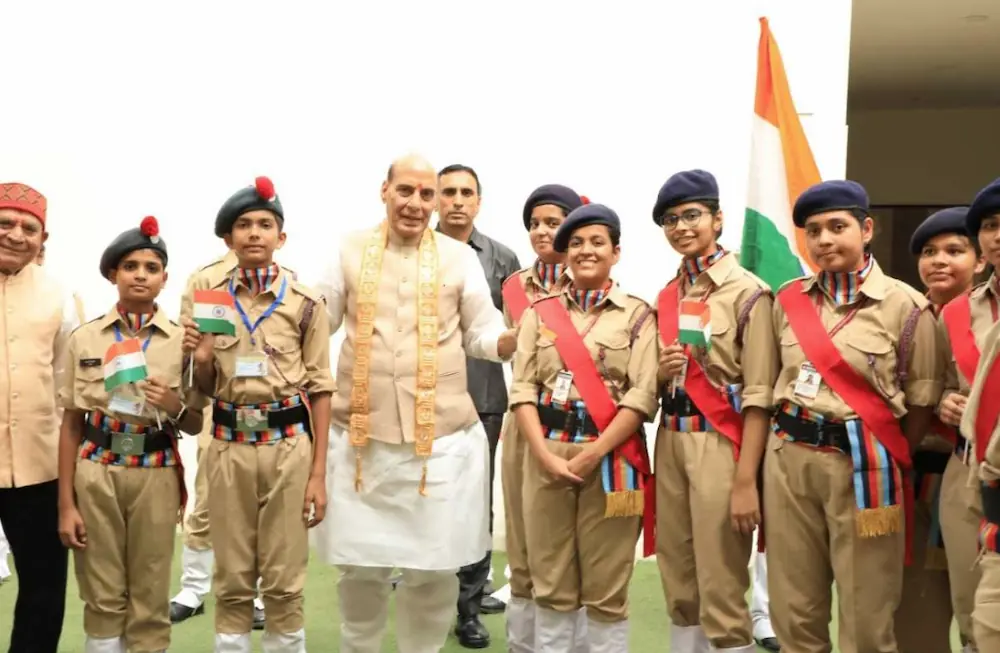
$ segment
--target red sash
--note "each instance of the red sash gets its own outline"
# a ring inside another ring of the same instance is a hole
[[[833,343],[817,312],[814,301],[803,290],[802,279],[792,282],[777,294],[778,299],[806,357],[817,369],[826,383],[852,408],[861,420],[863,429],[871,432],[886,449],[903,471],[904,501],[907,561],[911,558],[914,495],[912,481],[908,472],[912,469],[909,443],[897,419],[882,398],[862,375],[844,359]]]
[[[738,460],[742,439],[743,420],[726,398],[722,390],[716,388],[708,378],[700,364],[693,359],[689,348],[688,355],[688,367],[684,386],[684,390],[713,427],[733,444],[734,455]],[[664,346],[673,343],[678,337],[679,280],[675,279],[662,290],[658,297],[658,327]]]
[[[573,377],[573,381],[591,417],[601,432],[607,429],[618,412],[618,408],[602,378],[590,353],[559,296],[550,296],[535,303],[534,308],[542,322],[557,335],[553,344]],[[640,434],[636,433],[618,447],[618,451],[640,475],[640,487],[644,492],[645,508],[643,518],[644,542],[644,555],[648,556],[655,552],[655,503],[655,486],[651,482],[651,468],[644,441]]]
[[[512,275],[506,280],[502,286],[502,297],[507,307],[514,324],[519,324],[524,313],[531,303],[527,295],[521,276],[520,271]]]
[[[957,366],[969,385],[973,382],[981,354],[977,346],[971,323],[971,305],[968,292],[948,303],[942,310],[942,318],[946,326],[952,350]]]
[[[984,462],[986,449],[991,439],[993,431],[1000,416],[1000,378],[1000,357],[994,359],[985,377],[975,420],[976,458],[978,462]]]

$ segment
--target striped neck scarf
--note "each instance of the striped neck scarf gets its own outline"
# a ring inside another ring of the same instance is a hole
[[[717,251],[709,255],[696,257],[684,257],[682,266],[683,272],[689,286],[693,286],[699,275],[707,270],[728,252],[720,247]]]
[[[564,273],[565,269],[565,264],[561,263],[557,263],[551,264],[545,263],[539,259],[535,264],[535,270],[541,282],[542,288],[547,291],[555,285]]]
[[[817,277],[818,286],[833,300],[835,305],[840,306],[852,304],[860,298],[860,289],[874,267],[874,258],[866,254],[864,266],[861,270],[848,272],[835,272],[821,271]]]
[[[238,268],[236,273],[238,281],[244,285],[249,291],[252,297],[263,291],[269,288],[276,279],[279,273],[279,269],[277,264],[271,264],[270,266],[259,268]]]
[[[125,311],[120,305],[118,309],[119,316],[125,321],[128,331],[133,335],[137,334],[147,325],[151,322],[155,312],[151,313],[133,313]]]
[[[607,295],[611,287],[610,281],[601,289],[595,290],[579,289],[574,286],[571,293],[573,299],[584,312],[588,311],[592,308],[599,305]]]

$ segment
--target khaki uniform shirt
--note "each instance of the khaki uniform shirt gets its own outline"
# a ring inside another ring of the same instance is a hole
[[[551,294],[558,294],[571,282],[565,271],[547,291],[544,287],[536,269],[533,265],[516,272],[519,276],[530,304]],[[504,322],[509,329],[516,326],[510,313],[509,308],[505,302],[503,308]]]
[[[329,322],[321,294],[294,280],[288,270],[282,268],[269,288],[252,297],[241,281],[235,284],[237,298],[251,325],[273,304],[283,282],[288,281],[284,298],[271,315],[258,326],[254,333],[255,345],[242,319],[237,318],[237,336],[219,335],[215,336],[215,358],[216,380],[213,397],[237,405],[273,402],[296,395],[300,389],[311,395],[334,392],[334,385],[330,369],[329,343],[330,333]],[[263,377],[235,377],[238,358],[263,355],[266,345],[272,352],[267,358],[267,375]],[[195,276],[188,292],[200,289],[228,290],[229,275],[222,276],[221,271]],[[305,331],[304,342],[300,332],[300,325],[308,299],[314,303],[313,315]],[[190,295],[183,300],[183,305],[190,307],[193,300]]]
[[[884,274],[876,261],[860,289],[863,305],[853,318],[831,338],[843,357],[886,401],[895,416],[899,418],[906,414],[906,405],[926,407],[936,406],[941,394],[943,383],[936,346],[937,342],[934,317],[925,298],[909,286]],[[825,384],[821,383],[816,397],[812,399],[795,395],[794,388],[806,357],[779,301],[775,301],[773,322],[780,347],[781,369],[776,385],[774,399],[776,404],[787,401],[832,419],[847,420],[858,418],[853,410]],[[818,286],[816,276],[804,279],[803,290],[813,298],[821,296],[821,319],[828,332],[850,312],[854,305],[837,307]],[[915,326],[908,356],[908,375],[902,388],[897,379],[897,346],[906,321],[914,307],[924,309]]]
[[[131,338],[127,323],[114,306],[104,315],[77,328],[70,337],[66,362],[66,372],[62,377],[58,393],[60,406],[65,410],[74,410],[83,412],[100,411],[107,416],[130,423],[153,427],[158,423],[152,406],[147,406],[143,417],[117,413],[109,408],[111,396],[104,388],[104,355],[117,340],[114,327],[118,326],[123,340]],[[205,399],[192,390],[185,391],[181,389],[183,356],[181,348],[184,332],[180,325],[168,319],[162,310],[157,310],[150,321],[134,337],[142,344],[149,340],[144,352],[148,377],[161,379],[180,396],[188,411],[201,416]],[[168,415],[160,411],[160,423],[166,422]]]
[[[740,266],[734,254],[726,254],[698,276],[693,286],[685,290],[684,299],[701,300],[707,295],[711,318],[711,347],[704,355],[699,348],[699,360],[712,384],[717,387],[742,383],[741,408],[756,407],[770,410],[773,406],[774,384],[779,372],[779,354],[775,343],[772,319],[773,297],[766,283]],[[756,300],[743,331],[741,344],[737,342],[738,318],[747,300],[760,289],[767,291]],[[660,343],[661,347],[671,343]]]
[[[982,401],[998,401],[1000,397],[982,397],[983,386],[987,376],[993,366],[1000,364],[1000,322],[992,327],[983,339],[984,347],[976,374],[969,393],[969,398],[961,422],[961,433],[970,442],[970,446],[974,446],[977,414]],[[1000,480],[1000,419],[998,425],[994,425],[990,441],[979,469],[979,476],[983,481],[992,482]]]
[[[71,332],[79,323],[75,301],[56,280],[35,264],[30,264],[15,275],[0,275],[0,404],[0,488],[24,487],[54,480],[58,475],[57,452],[61,417],[57,408],[57,383],[62,374],[67,343]]]
[[[584,312],[570,296],[571,288],[565,288],[559,293],[560,300],[567,308],[574,326],[581,333],[597,315],[597,319],[583,340],[602,374],[612,397],[618,397],[617,406],[633,409],[652,421],[657,411],[657,378],[658,360],[655,313],[650,311],[634,342],[630,339],[635,322],[650,308],[646,302],[622,291],[615,283],[599,306]],[[546,332],[534,308],[529,308],[523,316],[519,334],[510,399],[511,409],[522,404],[537,404],[541,391],[552,392],[558,376],[566,367],[555,346],[555,341]],[[582,400],[575,385],[571,384],[569,401]],[[603,351],[603,363],[599,358]]]

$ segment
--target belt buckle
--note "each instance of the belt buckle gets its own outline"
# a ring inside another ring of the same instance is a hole
[[[575,436],[577,420],[576,410],[574,407],[570,407],[566,412],[566,416],[564,422],[564,431],[568,434]]]
[[[268,419],[268,411],[257,408],[237,408],[236,415],[236,431],[243,432],[259,432],[268,430],[269,426]]]
[[[837,448],[835,441],[834,432],[839,425],[832,424],[824,421],[823,423],[819,424],[817,430],[817,447]]]
[[[114,432],[110,434],[111,436],[111,444],[110,448],[113,453],[120,455],[141,455],[144,451],[145,435],[141,433],[120,433]]]

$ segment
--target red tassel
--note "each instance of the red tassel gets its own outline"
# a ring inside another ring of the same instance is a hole
[[[582,205],[586,205],[591,203],[591,200],[586,196],[581,195],[580,197]]]
[[[140,222],[140,230],[146,237],[153,238],[159,235],[159,229],[157,219],[152,216],[147,216]]]
[[[262,176],[256,178],[255,183],[256,192],[261,198],[268,201],[275,197],[276,194],[273,182],[267,177]]]

